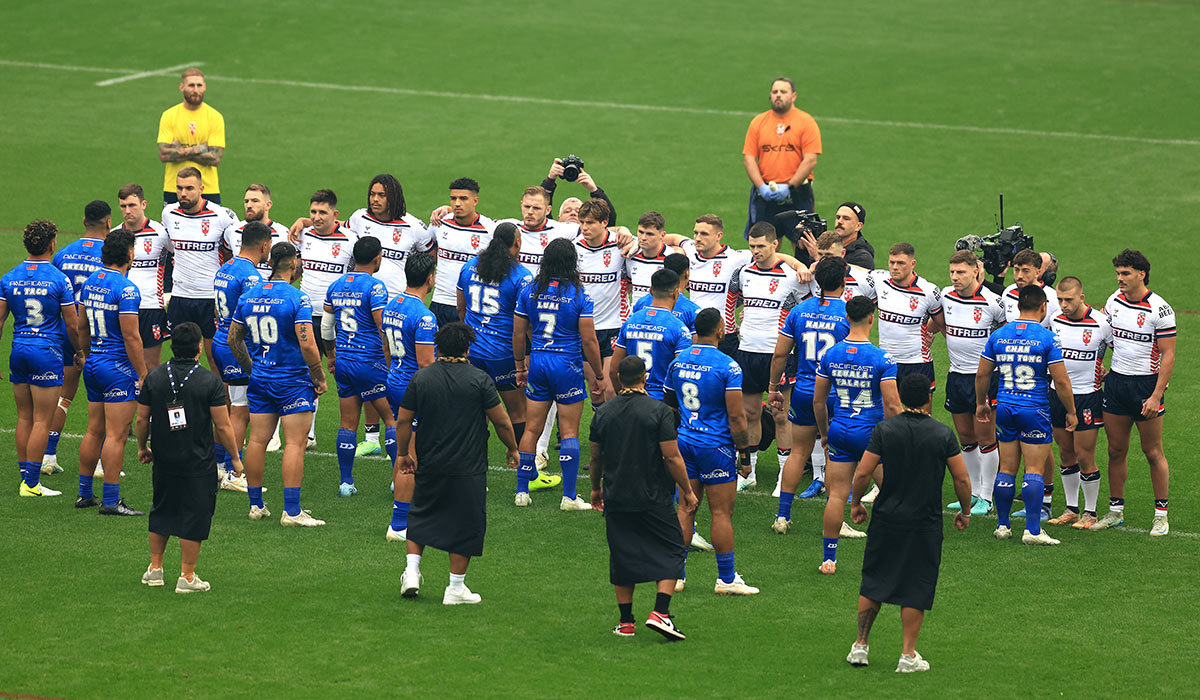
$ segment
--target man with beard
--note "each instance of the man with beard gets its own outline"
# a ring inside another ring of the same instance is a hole
[[[796,97],[795,84],[790,78],[779,76],[772,82],[770,94],[771,109],[759,114],[751,121],[745,138],[743,151],[745,168],[752,185],[749,204],[749,213],[745,232],[748,237],[752,224],[759,221],[774,223],[776,214],[789,210],[814,211],[814,197],[811,181],[812,173],[822,149],[818,125],[811,115],[794,107]]]
[[[197,168],[201,173],[206,198],[214,204],[221,204],[217,167],[222,160],[225,148],[225,128],[223,116],[204,101],[206,88],[205,75],[197,68],[189,68],[182,73],[179,89],[184,98],[183,102],[164,111],[160,119],[157,143],[160,161],[166,164],[164,182],[164,203],[169,204],[178,202],[175,184],[179,171],[189,166]]]

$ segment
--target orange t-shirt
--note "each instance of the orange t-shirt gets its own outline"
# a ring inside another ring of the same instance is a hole
[[[821,141],[819,128],[814,118],[808,113],[793,107],[785,116],[780,117],[771,109],[758,115],[751,121],[745,139],[743,154],[757,157],[758,165],[764,181],[785,183],[794,175],[801,162],[805,153],[821,154]]]

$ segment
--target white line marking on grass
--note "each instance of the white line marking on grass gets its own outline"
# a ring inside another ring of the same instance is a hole
[[[103,87],[134,80],[163,74],[167,74],[190,67],[197,67],[203,65],[203,62],[192,62],[149,71],[144,71],[130,74],[119,77],[100,81],[94,84],[97,86]]]
[[[463,93],[380,86],[351,85],[280,79],[209,75],[207,79],[236,83],[268,85],[313,89],[469,100],[605,109],[749,118],[758,113],[753,111],[599,101],[570,100],[514,95],[496,95],[480,93]],[[949,131],[1043,138],[1073,139],[1180,146],[1200,146],[1200,139],[1156,138],[1109,134],[1053,131],[1000,127],[942,124],[815,115],[819,122],[890,128]],[[96,83],[105,85],[170,71],[176,68],[144,72],[121,69],[1,60],[3,66],[130,74],[118,79]]]

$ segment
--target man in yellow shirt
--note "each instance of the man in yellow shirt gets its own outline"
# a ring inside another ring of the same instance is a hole
[[[180,87],[185,101],[164,111],[161,117],[157,141],[160,160],[166,164],[163,192],[165,204],[177,203],[176,176],[181,169],[190,166],[197,168],[201,173],[205,199],[214,204],[221,204],[217,167],[221,162],[225,148],[225,128],[223,116],[204,101],[206,86],[204,73],[196,68],[189,68],[182,73]]]
[[[746,172],[753,186],[750,197],[746,236],[753,222],[762,221],[775,225],[775,213],[792,210],[814,211],[814,198],[811,181],[814,168],[822,149],[818,125],[811,115],[794,107],[796,96],[794,81],[781,75],[772,82],[770,97],[771,109],[759,114],[751,121],[745,139],[743,153]]]

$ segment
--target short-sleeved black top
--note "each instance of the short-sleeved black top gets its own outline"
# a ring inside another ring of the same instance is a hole
[[[143,383],[138,400],[140,404],[149,406],[151,419],[149,445],[154,455],[154,468],[180,475],[198,475],[215,471],[215,448],[211,408],[226,405],[226,396],[223,383],[217,375],[192,360],[173,359],[150,372]],[[177,401],[184,407],[187,423],[186,429],[175,431],[169,429],[168,407]],[[169,365],[179,397],[173,394],[167,370]],[[190,371],[192,375],[185,381]]]
[[[953,430],[929,416],[907,411],[876,424],[866,450],[880,456],[884,467],[884,479],[873,508],[872,517],[895,527],[908,528],[942,528],[942,488],[947,460],[961,451]]]
[[[420,422],[414,439],[419,473],[447,476],[481,475],[486,473],[488,433],[486,411],[499,404],[500,400],[494,384],[488,375],[468,363],[454,363],[437,361],[414,374],[400,403],[401,407],[414,412]]]
[[[674,497],[675,483],[665,464],[659,443],[677,439],[673,412],[662,402],[641,394],[630,394],[608,401],[594,414],[590,429],[590,441],[600,445],[603,455],[603,494],[606,509],[620,512],[643,511],[671,505]]]

